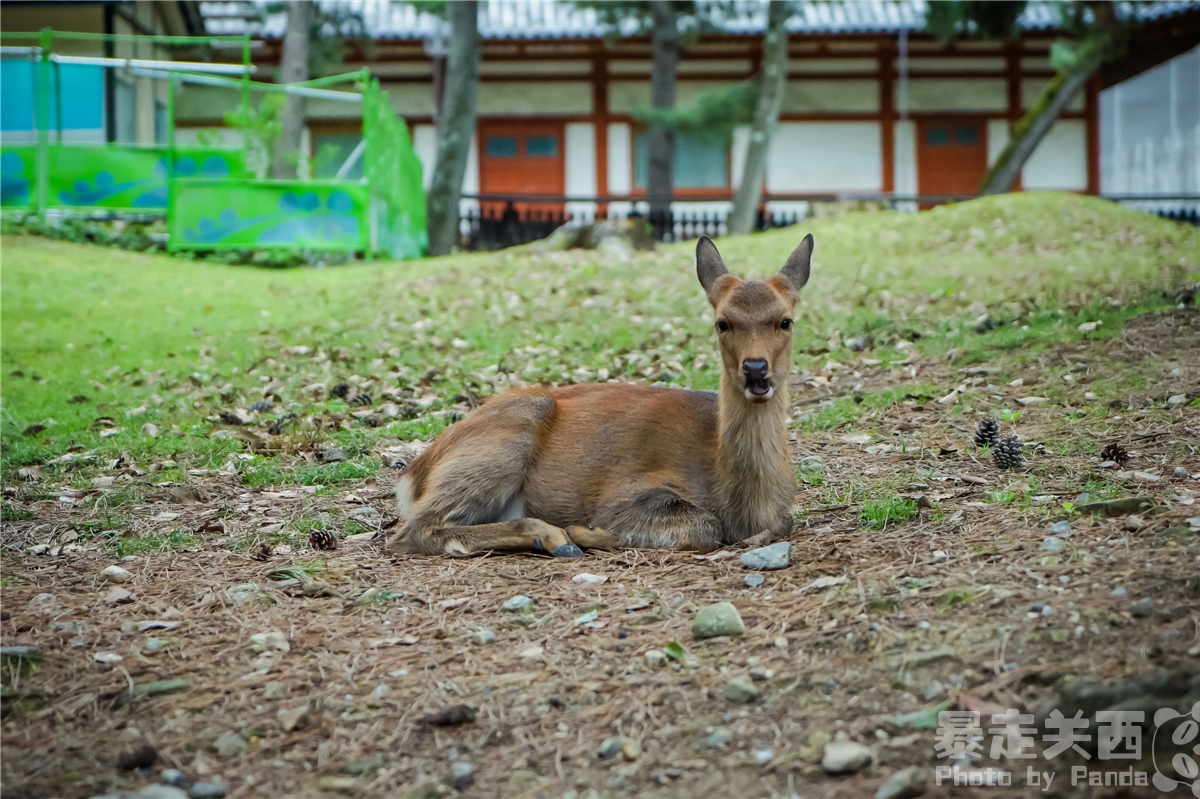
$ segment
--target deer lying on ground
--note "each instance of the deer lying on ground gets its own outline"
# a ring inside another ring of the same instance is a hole
[[[696,250],[697,275],[713,309],[721,357],[719,393],[619,384],[587,384],[514,390],[492,398],[464,420],[446,430],[410,466],[397,485],[400,523],[386,545],[393,551],[461,556],[492,551],[536,550],[567,557],[582,556],[582,548],[665,548],[706,551],[762,533],[790,533],[796,484],[786,444],[793,307],[809,277],[813,238],[808,234],[775,276],[764,282],[743,282],[728,272],[712,240],[702,236]]]

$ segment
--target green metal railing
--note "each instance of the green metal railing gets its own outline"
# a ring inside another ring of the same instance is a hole
[[[50,214],[166,214],[169,251],[281,248],[357,252],[403,258],[420,256],[427,244],[421,170],[403,121],[396,114],[379,84],[366,69],[291,85],[252,81],[249,37],[174,37],[64,33],[47,30],[36,33],[3,33],[3,43],[37,41],[28,51],[36,59],[34,119],[36,142],[0,142],[0,163],[3,174],[2,209],[36,213],[43,220]],[[354,154],[363,159],[363,179],[275,180],[252,172],[249,164],[255,143],[250,127],[253,95],[293,94],[362,104],[363,144]],[[52,74],[59,62],[129,67],[135,76],[167,81],[165,144],[64,142],[60,109],[55,142],[50,138],[50,102],[62,104],[61,82]],[[238,92],[242,123],[241,148],[177,144],[176,136],[176,92],[182,83],[224,87]],[[54,40],[133,41],[177,45],[232,43],[241,47],[240,76],[235,78],[208,73],[233,71],[238,65],[207,66],[203,63],[60,56],[54,54]],[[338,91],[328,87],[349,83],[355,91]]]

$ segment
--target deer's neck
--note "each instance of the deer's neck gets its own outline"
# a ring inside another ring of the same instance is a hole
[[[786,422],[790,405],[786,385],[780,385],[768,402],[754,403],[745,400],[741,387],[735,387],[723,379],[720,390],[717,470],[727,536],[733,540],[740,540],[767,530],[778,532],[785,518],[790,518],[790,510],[795,494],[795,479],[786,447]]]

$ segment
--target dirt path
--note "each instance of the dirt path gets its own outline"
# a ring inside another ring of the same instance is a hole
[[[88,797],[156,782],[161,768],[179,769],[187,781],[222,782],[231,796],[452,796],[453,763],[470,763],[476,783],[463,796],[864,797],[903,767],[946,765],[935,753],[933,730],[893,716],[956,707],[1032,709],[1072,678],[1111,681],[1159,669],[1183,674],[1200,664],[1200,540],[1185,520],[1200,515],[1200,408],[1187,404],[1200,395],[1200,312],[1181,309],[1137,318],[1117,337],[1067,347],[1022,364],[1019,352],[974,366],[918,362],[880,372],[870,363],[837,365],[797,380],[794,460],[819,455],[825,473],[801,485],[790,565],[749,589],[735,550],[707,556],[639,551],[595,555],[579,561],[513,556],[459,560],[385,556],[368,532],[342,541],[333,553],[283,548],[264,554],[240,541],[324,513],[376,530],[393,517],[389,493],[398,471],[327,494],[304,487],[248,489],[233,476],[199,476],[191,487],[150,488],[129,513],[134,535],[190,530],[195,541],[119,560],[77,530],[103,513],[94,496],[115,486],[78,489],[40,481],[6,488],[6,497],[32,516],[4,522],[2,644],[38,648],[36,662],[4,657],[3,786],[5,797]],[[918,395],[850,417],[830,429],[805,433],[804,414],[823,412],[813,401],[836,394],[870,396],[911,383],[962,389],[960,405]],[[1021,434],[1030,463],[1022,470],[1001,473],[969,439],[983,412],[1024,409],[1004,430]],[[820,765],[825,741],[840,733],[873,749],[874,763],[855,773],[832,777]],[[694,640],[690,625],[701,607],[732,601],[747,627],[741,637]],[[1159,508],[1137,524],[1125,518],[1063,513],[1063,505],[1145,495]],[[917,499],[914,517],[872,527],[863,521],[864,503]],[[118,758],[148,742],[158,754],[152,769],[122,770]],[[725,698],[729,681],[748,676],[759,696],[743,706]],[[1127,466],[1100,463],[1098,450],[1121,440],[1132,458]],[[474,707],[474,720],[443,727],[435,715],[459,704]],[[1070,786],[1061,774],[1049,795],[1106,795]],[[100,574],[115,563],[132,574],[128,582],[109,584]],[[976,795],[968,791],[930,783],[929,795]],[[501,609],[518,594],[533,600],[523,612]],[[116,479],[149,482],[118,463]],[[977,795],[1021,795],[1017,783]],[[584,572],[606,577],[600,585],[573,580]],[[1049,526],[1064,519],[1070,534],[1050,536]],[[644,656],[675,641],[668,658]],[[1025,762],[1007,764],[1024,782]]]

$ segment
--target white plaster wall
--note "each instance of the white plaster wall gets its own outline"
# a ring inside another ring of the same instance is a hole
[[[825,59],[815,58],[799,59],[793,58],[788,60],[788,69],[790,73],[809,74],[837,72],[848,73],[855,72],[872,73],[878,70],[879,60],[875,58],[855,58]]]
[[[1032,106],[1050,79],[1046,78],[1026,78],[1021,80],[1020,85],[1022,108],[1027,109]],[[1086,91],[1080,91],[1068,106],[1066,110],[1075,111],[1082,111],[1085,106]]]
[[[768,155],[767,190],[773,193],[840,191],[882,191],[882,175],[881,125],[877,122],[782,122],[772,139]]]
[[[632,177],[632,146],[630,124],[622,122],[608,124],[607,137],[608,154],[607,161],[607,176],[608,194],[613,195],[625,195],[630,193]]]
[[[908,82],[908,109],[915,112],[970,111],[1005,111],[1007,107],[1007,81],[1002,78],[931,78],[927,79],[911,78]]]
[[[623,114],[646,109],[651,106],[651,88],[649,80],[633,81],[613,81],[609,85],[609,108],[612,113]],[[709,81],[679,80],[676,85],[676,103],[678,107],[686,106],[699,92],[712,87],[729,85],[737,81]],[[590,101],[591,93],[589,88],[587,92],[590,113]]]
[[[542,74],[565,75],[584,75],[592,73],[592,62],[585,61],[497,61],[491,62],[485,61],[480,64],[480,74],[485,75]],[[481,90],[486,88],[486,84],[481,86]]]
[[[400,83],[384,84],[392,108],[401,116],[432,116],[434,108],[432,83]]]
[[[437,144],[435,128],[431,125],[416,125],[413,129],[412,139],[415,154],[421,162],[423,171],[423,187],[427,190],[431,187],[437,154]]]
[[[1007,145],[1010,137],[1010,126],[1007,120],[992,119],[987,121],[987,158],[989,166],[993,163]]]
[[[916,140],[916,123],[909,121],[899,121],[894,124],[894,172],[893,176],[894,194],[904,196],[914,196],[918,195]]]
[[[480,185],[479,178],[479,157],[477,143],[478,136],[473,132],[470,141],[469,151],[467,165],[464,175],[462,190],[463,194],[478,194]]]
[[[592,87],[590,82],[573,82],[523,82],[515,83],[493,82],[481,84],[477,100],[477,113],[481,115],[543,115],[592,114]]]
[[[736,191],[740,185],[749,142],[750,126],[746,125],[741,125],[734,128],[731,146],[731,181],[730,186]]]
[[[908,61],[908,69],[912,72],[1004,72],[1007,65],[1006,59],[1002,57],[963,57],[947,58],[925,57],[910,57]],[[898,59],[894,62],[897,69],[901,66]]]
[[[847,80],[792,79],[786,85],[782,108],[784,113],[827,112],[878,112],[880,105],[879,82],[873,79],[859,80]]]
[[[565,191],[567,196],[577,198],[594,197],[597,191],[596,180],[596,156],[595,127],[593,123],[570,123],[566,125],[565,138]]]
[[[1022,171],[1022,185],[1026,190],[1051,189],[1081,191],[1087,189],[1086,124],[1081,120],[1060,120],[1050,130],[1027,161]]]

